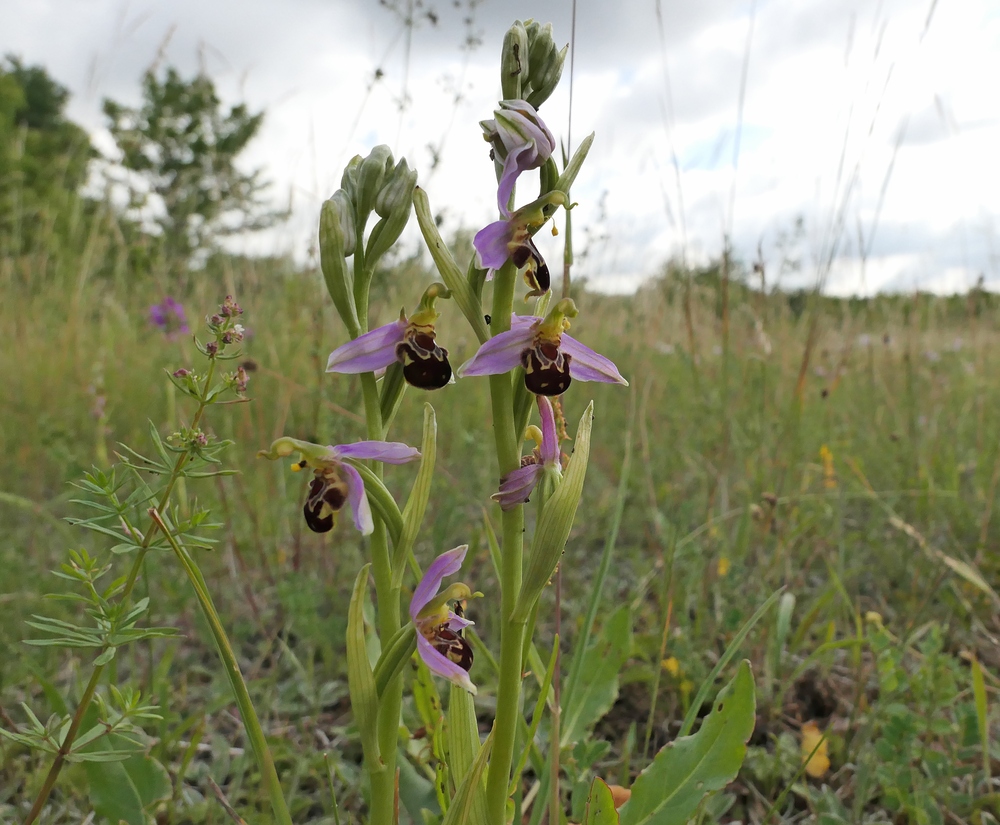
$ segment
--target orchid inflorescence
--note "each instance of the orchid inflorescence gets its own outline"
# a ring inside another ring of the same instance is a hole
[[[451,703],[455,713],[477,689],[470,674],[474,656],[465,609],[470,599],[482,595],[460,581],[442,588],[444,579],[459,572],[469,548],[464,544],[437,556],[417,579],[408,606],[409,624],[399,622],[407,570],[420,570],[413,548],[428,500],[436,440],[436,417],[427,404],[421,449],[385,440],[406,386],[447,393],[447,385],[489,375],[500,480],[497,490],[483,492],[500,504],[500,680],[496,695],[496,721],[486,779],[477,789],[491,825],[505,822],[526,640],[532,634],[538,598],[559,563],[579,501],[588,457],[593,404],[586,410],[576,433],[576,449],[565,467],[560,442],[565,435],[560,398],[576,380],[628,385],[613,362],[566,333],[578,310],[571,298],[551,302],[551,276],[533,236],[561,208],[573,208],[568,193],[593,140],[589,137],[561,171],[553,155],[557,143],[538,111],[558,83],[567,49],[555,49],[550,26],[516,22],[505,42],[503,82],[504,97],[492,117],[480,123],[497,176],[496,202],[500,217],[477,232],[467,276],[458,266],[436,228],[426,196],[408,165],[382,146],[348,163],[339,189],[323,206],[320,231],[321,263],[326,285],[350,338],[329,354],[328,373],[359,376],[367,431],[356,442],[332,447],[283,436],[259,455],[272,459],[291,458],[293,471],[312,470],[302,510],[309,529],[322,534],[334,529],[339,511],[349,504],[355,528],[367,538],[372,558],[355,585],[348,636],[349,686],[371,780],[371,822],[390,825],[397,802],[394,778],[404,662],[415,654],[421,666],[455,685]],[[375,265],[401,234],[412,206],[442,280],[427,285],[412,313],[402,308],[394,321],[369,329],[369,290]],[[435,303],[450,299],[459,304],[481,345],[454,374],[448,352],[437,339],[449,337]],[[359,623],[369,569],[375,582],[382,653],[372,669]],[[420,464],[409,500],[401,509],[382,483],[382,467],[412,461]],[[518,209],[514,201],[519,180],[538,169],[541,195]],[[536,304],[532,314],[515,314],[513,298],[519,272]],[[524,553],[524,506],[532,499],[538,511],[534,540]],[[535,397],[540,427],[529,424],[531,394]],[[482,301],[485,283],[492,282],[492,305]],[[526,438],[536,446],[523,457],[521,444]],[[372,212],[380,219],[367,231]]]

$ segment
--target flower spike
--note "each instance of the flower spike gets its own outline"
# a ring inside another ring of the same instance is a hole
[[[475,695],[476,687],[471,681],[468,674],[473,662],[472,648],[462,634],[463,629],[473,623],[462,615],[461,603],[483,594],[473,592],[465,583],[451,584],[443,593],[439,592],[444,578],[454,574],[460,569],[468,549],[466,544],[439,555],[428,568],[413,594],[409,609],[409,615],[417,630],[417,650],[423,661],[432,672],[449,680]],[[447,606],[454,600],[457,610],[453,611]]]

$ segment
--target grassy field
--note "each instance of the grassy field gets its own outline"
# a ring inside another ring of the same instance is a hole
[[[699,686],[747,619],[780,587],[784,593],[738,648],[753,664],[758,690],[758,726],[739,780],[702,812],[702,821],[986,823],[1000,815],[998,681],[1000,515],[994,513],[1000,476],[1000,328],[996,300],[984,292],[948,299],[913,294],[851,302],[756,292],[705,273],[693,280],[664,276],[628,298],[580,292],[573,332],[615,360],[632,388],[578,385],[566,403],[570,421],[593,399],[597,418],[584,499],[562,570],[562,632],[571,638],[624,490],[624,506],[599,623],[626,606],[634,630],[614,695],[590,738],[565,757],[568,786],[584,786],[594,773],[626,785],[657,748],[673,739]],[[189,415],[164,375],[198,357],[188,336],[169,339],[148,321],[148,307],[169,293],[184,303],[193,326],[231,292],[243,305],[250,404],[212,408],[207,426],[234,442],[227,459],[238,475],[191,484],[186,492],[212,508],[219,544],[200,559],[269,733],[296,822],[320,822],[349,821],[360,805],[359,754],[347,696],[343,643],[348,593],[365,548],[346,520],[326,536],[304,530],[302,479],[254,455],[281,434],[336,444],[364,437],[358,382],[323,373],[327,353],[345,340],[319,276],[273,263],[218,259],[183,287],[131,281],[125,265],[98,271],[82,256],[6,259],[0,275],[0,381],[0,725],[24,727],[23,701],[42,719],[59,710],[60,694],[78,697],[88,673],[88,656],[22,645],[31,613],[72,613],[72,604],[42,599],[62,583],[50,574],[74,547],[107,552],[107,545],[62,520],[82,514],[70,483],[94,466],[109,467],[121,442],[148,451],[150,423],[165,436]],[[115,660],[112,677],[157,699],[164,720],[147,726],[153,752],[170,770],[171,797],[157,809],[161,823],[223,823],[228,818],[210,789],[213,780],[248,822],[267,822],[266,803],[209,636],[183,575],[167,556],[152,558],[138,591],[152,596],[151,623],[180,627],[182,639],[134,645]],[[465,380],[431,395],[409,389],[393,437],[418,444],[421,404],[434,404],[439,428],[438,472],[419,559],[468,541],[475,557],[467,580],[486,593],[495,590],[483,524],[483,503],[498,481],[491,444],[482,441],[489,405],[485,381]],[[48,767],[48,760],[0,737],[0,822],[20,821]],[[383,323],[416,302],[429,277],[417,262],[403,261],[381,279],[377,314]],[[86,770],[77,764],[64,770],[45,823],[90,822]],[[455,308],[446,306],[438,336],[457,364],[473,353],[475,342]],[[480,718],[489,720],[494,676],[486,655],[476,658]],[[546,594],[538,637],[550,641],[555,625],[555,595]],[[414,736],[408,747],[415,773],[428,770],[429,748]],[[472,607],[480,639],[496,653],[495,628]],[[393,471],[388,482],[404,492],[411,474]],[[410,732],[419,733],[416,711],[404,712]],[[828,734],[809,762],[815,730]],[[984,673],[985,705],[973,682]],[[580,817],[579,793],[566,806]]]

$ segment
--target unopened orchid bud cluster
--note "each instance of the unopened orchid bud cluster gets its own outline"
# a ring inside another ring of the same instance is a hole
[[[566,333],[579,310],[570,298],[552,302],[550,271],[532,237],[560,208],[571,209],[569,191],[593,140],[588,137],[562,170],[553,156],[557,141],[537,110],[557,87],[567,50],[556,47],[551,27],[530,21],[514,23],[503,44],[501,81],[505,98],[480,126],[487,145],[482,162],[495,165],[497,218],[475,235],[473,260],[460,267],[437,230],[426,193],[416,186],[416,173],[383,145],[349,162],[337,191],[322,205],[319,240],[323,276],[348,338],[330,352],[326,370],[360,381],[366,430],[349,444],[323,445],[283,436],[259,454],[307,475],[303,518],[313,532],[330,532],[344,511],[367,542],[372,561],[358,575],[348,619],[348,670],[350,693],[373,791],[370,822],[389,825],[398,804],[393,777],[406,661],[415,654],[420,664],[460,689],[451,701],[462,706],[461,691],[474,695],[473,648],[465,637],[468,601],[481,595],[462,582],[443,581],[459,572],[469,547],[463,545],[439,554],[414,581],[407,611],[401,605],[410,572],[425,566],[413,553],[429,497],[437,433],[434,409],[426,404],[421,449],[387,439],[407,386],[437,392],[448,402],[449,385],[489,376],[499,482],[481,493],[483,502],[497,501],[502,524],[500,598],[475,605],[502,612],[500,639],[484,640],[501,646],[495,738],[485,786],[485,804],[491,825],[504,823],[527,637],[532,633],[538,600],[561,558],[579,503],[588,460],[593,405],[588,406],[575,433],[573,457],[564,465],[560,442],[567,437],[559,398],[577,381],[628,385],[614,363]],[[375,266],[401,235],[412,206],[441,280],[424,284],[389,323],[371,326],[369,292]],[[445,342],[460,337],[442,325],[437,301],[455,300],[480,344],[456,370]],[[382,654],[372,667],[361,619],[369,574],[374,578]],[[398,505],[381,481],[386,464],[418,464],[410,496]],[[537,169],[540,182],[537,197],[518,207],[517,182]],[[520,274],[534,311],[517,315],[513,302]],[[538,510],[534,532],[525,553],[524,507],[530,500]],[[522,456],[525,438],[535,447]],[[536,408],[539,425],[529,422]]]

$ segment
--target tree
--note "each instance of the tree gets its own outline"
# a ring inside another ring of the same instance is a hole
[[[43,229],[54,222],[86,181],[89,161],[96,155],[86,131],[65,117],[64,111],[69,98],[69,90],[53,80],[41,66],[25,66],[19,58],[8,55],[0,68],[0,231],[6,251],[19,253],[27,250]]]
[[[268,208],[261,195],[267,184],[261,180],[261,170],[244,173],[235,165],[238,157],[258,132],[263,122],[263,113],[251,113],[245,104],[234,105],[225,113],[212,80],[202,72],[187,81],[173,68],[168,66],[161,80],[151,68],[143,76],[141,106],[134,109],[106,99],[103,106],[110,130],[120,152],[120,165],[144,178],[146,190],[132,193],[132,206],[143,206],[152,195],[167,256],[176,262],[188,262],[195,253],[209,249],[217,236],[266,228],[284,216]]]

